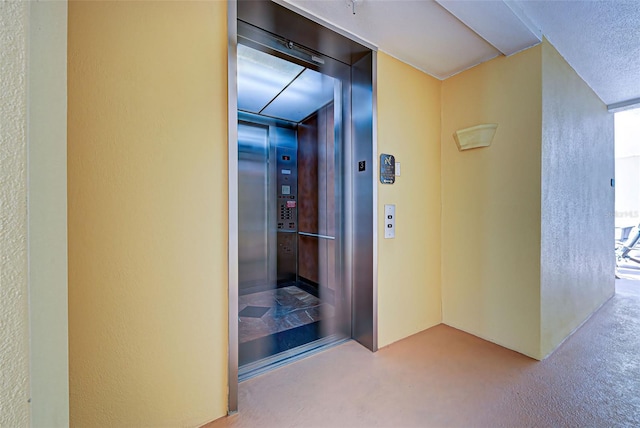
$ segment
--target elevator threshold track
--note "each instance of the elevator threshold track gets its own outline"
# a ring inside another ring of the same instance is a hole
[[[277,368],[294,362],[323,351],[351,340],[351,338],[345,338],[339,335],[331,335],[312,342],[259,360],[239,367],[238,374],[238,381],[242,382]]]

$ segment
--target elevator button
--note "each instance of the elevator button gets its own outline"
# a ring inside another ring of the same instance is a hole
[[[395,205],[391,204],[387,204],[384,206],[385,210],[385,226],[386,224],[384,237],[387,239],[391,238],[395,238]]]

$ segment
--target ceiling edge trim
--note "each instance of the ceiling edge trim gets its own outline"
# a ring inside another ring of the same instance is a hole
[[[608,112],[615,113],[627,110],[635,109],[636,108],[640,108],[640,98],[631,99],[626,101],[619,102],[607,105]]]
[[[408,61],[388,52],[383,49],[379,49],[378,51],[383,53],[388,56],[393,58],[398,61],[402,62],[404,64],[408,65],[413,68],[429,76],[441,81],[446,79],[449,76],[442,76],[436,75],[427,71],[420,67]]]
[[[495,56],[488,58],[474,64],[470,65],[467,67],[448,75],[440,80],[445,80],[447,79],[455,76],[471,69],[478,66],[491,61],[495,59],[501,57],[505,57],[502,53],[498,51]],[[522,50],[529,49],[527,48],[526,48]]]
[[[508,55],[504,55],[507,57],[509,57],[515,55],[519,53],[535,47],[541,44],[543,42],[541,41],[539,42],[534,44],[530,46],[525,47],[519,50],[513,52]]]

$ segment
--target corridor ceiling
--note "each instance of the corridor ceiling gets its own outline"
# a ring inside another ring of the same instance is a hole
[[[335,29],[345,31],[388,54],[439,79],[444,79],[500,55],[509,55],[539,43],[544,35],[611,110],[640,103],[640,0],[544,0],[540,1],[526,0],[273,0],[308,16],[313,15]]]

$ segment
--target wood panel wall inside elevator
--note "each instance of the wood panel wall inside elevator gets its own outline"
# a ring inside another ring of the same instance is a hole
[[[336,240],[327,238],[338,236],[336,214],[336,166],[334,124],[334,104],[330,103],[302,122],[298,128],[298,160],[299,228],[301,232],[309,232],[310,235],[299,235],[298,248],[299,253],[298,268],[300,280],[316,286],[320,292],[326,294],[327,298],[333,300],[337,283],[336,270]]]

